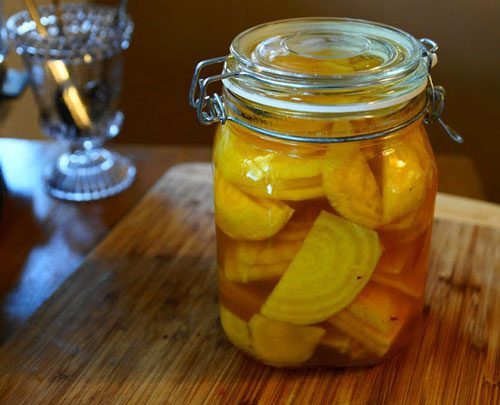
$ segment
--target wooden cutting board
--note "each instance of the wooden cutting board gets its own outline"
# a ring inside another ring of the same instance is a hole
[[[500,208],[494,205],[440,195],[433,241],[425,329],[409,350],[379,365],[368,368],[340,369],[280,370],[261,365],[235,350],[225,339],[219,326],[217,310],[214,227],[213,222],[210,167],[206,164],[186,164],[171,169],[89,256],[80,268],[36,314],[24,329],[19,330],[0,350],[0,403],[126,403],[276,403],[431,404],[491,404],[500,402]]]

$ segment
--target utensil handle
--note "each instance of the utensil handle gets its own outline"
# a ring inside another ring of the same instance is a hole
[[[38,10],[36,3],[32,0],[24,0],[27,9],[30,15],[31,19],[35,22],[38,33],[43,37],[44,37],[48,36],[48,32],[46,28],[41,22],[41,17]]]
[[[68,69],[64,62],[59,60],[51,60],[47,62],[47,66],[55,81],[63,90],[63,99],[77,127],[81,129],[91,129],[92,123],[88,111],[80,93],[77,88],[72,82],[70,78],[70,74]],[[31,19],[35,22],[38,33],[43,37],[47,37],[48,33],[47,29],[41,22],[41,17],[36,4],[34,0],[24,0],[27,9],[30,15]]]
[[[59,35],[63,35],[63,27],[62,12],[61,1],[59,0],[52,0],[54,4],[55,9],[55,13],[57,25],[59,30]]]
[[[127,12],[128,0],[120,0],[117,12],[116,20],[116,24],[119,26],[125,25],[124,24],[126,20]]]

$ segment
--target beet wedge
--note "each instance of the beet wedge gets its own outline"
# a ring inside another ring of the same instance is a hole
[[[311,324],[324,321],[350,304],[367,283],[381,255],[381,246],[376,232],[322,210],[298,252],[261,309],[262,314],[271,319],[301,325]]]

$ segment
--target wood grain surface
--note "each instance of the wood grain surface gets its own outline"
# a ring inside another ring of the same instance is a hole
[[[61,146],[51,142],[0,139],[0,165],[8,191],[6,203],[0,219],[0,345],[27,321],[30,317],[78,267],[86,256],[113,227],[145,194],[172,165],[191,160],[210,160],[210,149],[203,147],[155,146],[133,145],[121,146],[109,145],[115,150],[126,155],[136,164],[138,171],[137,178],[131,187],[118,195],[103,200],[81,203],[70,203],[52,198],[45,192],[42,176],[44,168],[62,152]]]
[[[453,218],[437,218],[434,231],[424,330],[408,350],[380,365],[368,368],[338,369],[282,370],[261,365],[238,352],[224,339],[218,320],[210,167],[205,164],[189,164],[172,168],[85,260],[83,264],[31,319],[26,326],[15,333],[0,350],[0,403],[172,403],[258,403],[447,404],[494,404],[500,402],[500,228]],[[490,206],[492,216],[499,215],[499,206]],[[474,202],[470,202],[470,211],[476,210]]]

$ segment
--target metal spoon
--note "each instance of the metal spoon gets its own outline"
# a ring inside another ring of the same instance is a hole
[[[47,67],[56,82],[60,88],[62,93],[61,96],[77,128],[81,130],[89,130],[92,126],[92,122],[88,112],[87,107],[79,91],[72,81],[67,67],[63,61],[59,60],[51,60],[47,62]],[[40,36],[44,37],[48,36],[47,28],[42,24],[39,12],[36,4],[34,0],[23,0],[32,20],[35,22],[37,30]]]

